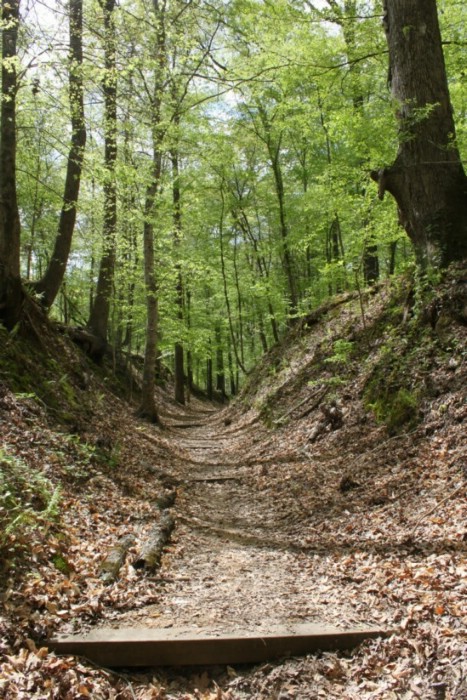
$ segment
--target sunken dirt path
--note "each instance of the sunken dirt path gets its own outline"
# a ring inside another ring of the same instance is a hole
[[[144,495],[149,501],[145,510],[152,522],[155,497],[164,481],[162,471],[179,480],[175,505],[176,528],[156,575],[133,571],[130,563],[112,595],[125,592],[125,611],[107,604],[98,623],[105,627],[192,628],[222,633],[245,629],[266,634],[272,626],[306,623],[341,627],[372,626],[397,630],[389,638],[367,641],[349,655],[326,653],[253,666],[201,670],[160,669],[124,677],[137,689],[131,699],[199,698],[238,700],[397,699],[456,700],[467,697],[466,635],[466,536],[467,500],[459,485],[459,465],[465,463],[465,434],[458,407],[465,397],[452,397],[450,412],[454,416],[434,433],[429,429],[430,414],[420,429],[389,438],[382,427],[366,419],[355,402],[344,414],[344,424],[311,445],[307,437],[316,422],[316,415],[293,421],[284,429],[266,430],[253,410],[240,414],[229,409],[221,412],[195,401],[181,413],[177,407],[164,412],[165,430],[144,426],[130,432],[140,436],[132,446],[136,462],[151,463],[153,470],[145,470]],[[134,520],[125,520],[141,541],[152,524],[145,518],[139,529],[137,511]],[[347,491],[339,487],[351,466],[356,486]]]
[[[165,421],[169,441],[175,445],[178,456],[169,472],[181,481],[174,509],[176,527],[159,573],[163,584],[159,602],[118,617],[111,622],[113,627],[138,626],[164,628],[189,626],[209,629],[214,632],[244,629],[264,632],[278,624],[299,623],[325,623],[343,627],[376,622],[367,606],[345,595],[345,584],[332,573],[332,553],[307,551],[300,544],[299,536],[306,527],[306,517],[298,497],[292,493],[278,498],[262,485],[274,466],[274,454],[268,453],[266,433],[258,424],[240,426],[224,425],[222,412],[206,411],[179,415]],[[287,471],[287,463],[280,459],[280,469]]]

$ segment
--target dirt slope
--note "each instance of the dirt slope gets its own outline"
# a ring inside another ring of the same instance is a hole
[[[467,274],[458,267],[430,294],[412,293],[403,282],[364,298],[349,297],[298,325],[282,347],[274,349],[250,379],[249,387],[235,404],[221,411],[196,399],[183,411],[160,393],[164,430],[136,421],[128,404],[108,392],[102,379],[92,376],[92,397],[103,397],[87,406],[91,419],[76,434],[57,430],[41,402],[13,393],[4,380],[0,409],[4,469],[10,464],[31,466],[61,488],[58,516],[39,508],[35,520],[14,528],[4,541],[3,632],[0,692],[7,698],[467,698],[466,627],[466,386]],[[67,632],[99,625],[197,626],[225,630],[239,625],[263,629],[276,622],[330,622],[343,627],[369,621],[397,630],[389,639],[369,642],[350,655],[328,653],[250,668],[152,671],[146,674],[112,674],[75,659],[48,654],[41,641],[56,630]],[[158,515],[161,497],[176,484],[176,527],[157,574],[134,570],[132,563]],[[117,582],[105,586],[98,569],[110,546],[130,531],[136,537]],[[7,551],[23,551],[14,568]]]

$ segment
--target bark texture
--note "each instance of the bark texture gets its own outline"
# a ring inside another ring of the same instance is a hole
[[[150,181],[146,190],[143,233],[144,263],[147,313],[145,354],[143,371],[141,403],[139,409],[139,415],[155,423],[159,422],[155,401],[155,382],[157,350],[158,316],[158,289],[155,265],[155,243],[154,220],[157,197],[160,191],[162,167],[162,148],[164,136],[164,131],[161,122],[162,94],[165,86],[166,60],[165,4],[160,5],[158,0],[153,0],[153,9],[158,28],[156,39],[155,56],[156,62],[151,110],[153,152]]]
[[[177,317],[182,326],[184,316],[183,289],[183,280],[182,269],[180,259],[180,250],[182,231],[182,221],[181,198],[179,164],[178,147],[171,150],[172,173],[173,177],[172,189],[173,201],[173,212],[174,234],[173,239],[174,247],[175,263],[177,278],[175,294],[175,299],[177,310]],[[185,405],[185,392],[184,349],[182,341],[175,342],[174,355],[175,400],[179,403]],[[178,128],[179,125],[179,116],[175,112],[174,122]]]
[[[100,566],[101,577],[105,583],[111,583],[118,578],[120,570],[124,563],[128,550],[132,547],[135,542],[135,537],[131,533],[119,540],[117,544],[112,548],[103,561]]]
[[[43,306],[47,309],[51,307],[60,289],[65,273],[71,247],[76,218],[78,200],[86,139],[86,132],[84,114],[84,100],[82,70],[83,56],[82,38],[83,26],[83,13],[82,0],[69,0],[69,96],[72,128],[71,143],[68,159],[63,201],[54,248],[49,264],[43,278],[34,285],[35,292],[41,296]]]
[[[17,74],[15,61],[17,46],[20,0],[3,0],[2,5],[2,19],[4,23],[2,34],[2,76],[1,109],[0,160],[0,318],[8,328],[12,328],[20,318],[23,294],[20,278],[20,224],[16,188],[16,110]]]
[[[139,555],[135,560],[133,564],[135,569],[145,569],[150,571],[154,571],[159,567],[164,548],[168,542],[175,525],[175,520],[167,509],[162,514],[159,523],[153,527],[146,541],[143,546]]]
[[[385,13],[384,22],[389,50],[392,92],[398,106],[397,116],[400,128],[398,155],[390,168],[372,173],[372,178],[378,182],[380,198],[387,190],[393,195],[399,207],[400,220],[413,243],[419,262],[423,265],[431,264],[443,266],[467,256],[467,182],[455,140],[455,127],[449,93],[435,0],[384,0]]]
[[[117,199],[117,189],[115,173],[117,156],[117,82],[116,49],[114,14],[115,0],[106,0],[100,3],[104,11],[105,73],[102,86],[104,96],[105,114],[104,118],[105,126],[105,153],[104,212],[103,235],[103,248],[100,266],[96,293],[91,310],[88,326],[98,337],[104,350],[107,343],[110,303],[112,294],[116,257]]]

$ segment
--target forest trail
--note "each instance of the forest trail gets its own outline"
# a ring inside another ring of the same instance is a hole
[[[43,404],[5,388],[0,398],[0,412],[6,456],[2,466],[14,487],[26,472],[36,491],[46,483],[49,502],[60,491],[60,509],[54,516],[39,503],[36,520],[15,532],[15,542],[24,549],[1,594],[6,616],[0,619],[0,630],[6,639],[0,689],[13,688],[7,700],[30,696],[31,683],[37,683],[37,699],[50,698],[50,687],[58,688],[55,697],[137,700],[236,700],[404,698],[450,699],[467,698],[465,645],[467,577],[466,406],[465,324],[456,323],[450,340],[420,344],[418,334],[400,335],[399,316],[382,340],[379,322],[387,307],[374,295],[361,342],[355,332],[359,307],[334,307],[310,332],[297,333],[294,341],[271,352],[238,399],[224,409],[194,397],[184,409],[174,402],[170,384],[155,390],[163,427],[139,420],[133,408],[91,374],[85,390],[75,387],[78,408],[67,425],[54,428]],[[324,624],[339,628],[372,627],[394,630],[390,637],[367,640],[350,653],[314,653],[250,667],[153,668],[134,673],[110,673],[71,655],[57,656],[47,650],[47,640],[109,628],[152,628],[147,636],[170,636],[173,628],[225,633],[246,630],[263,638],[268,627]],[[399,397],[391,382],[403,378],[409,388],[401,396],[417,397],[418,417],[393,426],[377,419],[367,387],[379,389],[375,397]],[[158,570],[152,571],[137,567],[138,558],[168,505],[176,522]],[[131,535],[132,544],[114,580],[103,580],[102,564],[120,542]],[[448,280],[437,297],[441,306],[458,288]],[[56,406],[67,407],[59,384]],[[176,484],[175,504],[168,502]]]
[[[180,483],[174,508],[176,526],[160,571],[163,590],[157,603],[115,618],[112,627],[197,627],[223,633],[239,629],[265,632],[278,625],[307,622],[332,624],[343,628],[371,622],[371,611],[365,606],[349,605],[338,576],[333,583],[326,565],[330,552],[306,551],[297,538],[297,524],[302,534],[307,520],[299,499],[292,494],[287,498],[278,498],[260,483],[277,460],[287,470],[287,463],[271,450],[267,452],[266,430],[257,423],[238,427],[224,424],[224,412],[188,411],[164,419],[168,440],[174,444],[178,458],[169,472]]]

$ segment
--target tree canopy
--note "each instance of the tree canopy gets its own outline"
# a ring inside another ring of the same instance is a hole
[[[466,107],[467,93],[464,72],[466,9],[460,0],[432,0],[430,22],[440,22],[441,36],[430,74],[416,72],[425,44],[418,44],[421,17],[405,15],[396,0],[233,0],[226,2],[171,0],[74,0],[50,3],[2,0],[2,79],[0,215],[0,308],[3,321],[10,328],[20,319],[21,295],[33,295],[56,319],[88,330],[98,341],[96,357],[110,344],[119,358],[146,354],[145,373],[150,383],[161,359],[174,366],[179,402],[199,385],[220,396],[235,392],[260,355],[279,339],[284,329],[334,294],[363,287],[394,274],[424,257],[426,231],[439,227],[432,241],[451,235],[449,219],[436,215],[421,223],[410,211],[415,205],[408,195],[422,176],[410,169],[426,157],[417,140],[429,128],[436,141],[441,121],[446,141],[427,155],[438,173],[424,207],[430,207],[434,196],[445,197],[449,216],[465,203],[466,189],[462,163],[467,151]],[[466,253],[466,213],[452,237],[457,241],[431,262],[444,264]],[[443,162],[454,162],[457,175],[455,202],[440,192]],[[412,76],[414,94],[400,86],[403,71]],[[155,407],[145,405],[141,410],[156,419]],[[435,72],[444,59],[447,79]],[[403,157],[405,178],[396,176]],[[381,198],[386,189],[396,198]]]

